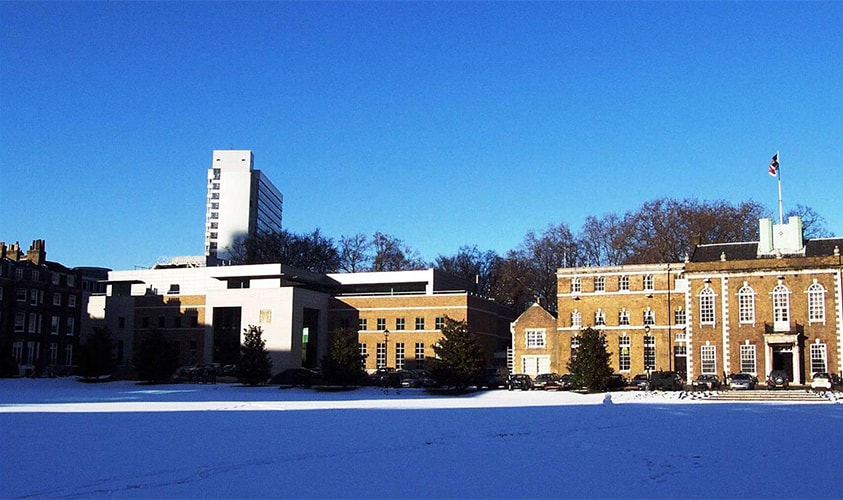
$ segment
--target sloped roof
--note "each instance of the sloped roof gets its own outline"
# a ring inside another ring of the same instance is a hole
[[[690,258],[690,262],[708,262],[719,261],[723,253],[727,260],[731,261],[738,260],[750,260],[759,258],[757,252],[759,242],[740,242],[738,243],[726,243],[699,245],[695,247]],[[833,256],[835,247],[843,253],[843,238],[820,238],[805,241],[805,257],[812,257]]]

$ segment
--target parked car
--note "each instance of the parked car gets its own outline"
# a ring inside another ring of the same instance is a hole
[[[768,389],[774,389],[780,387],[786,390],[789,386],[789,377],[784,370],[773,370],[769,375],[766,381]]]
[[[649,380],[646,374],[638,374],[633,377],[630,381],[629,385],[640,390],[649,390]]]
[[[384,387],[401,388],[401,375],[393,368],[379,368],[369,378],[369,384],[375,386]]]
[[[406,388],[426,388],[435,385],[433,380],[427,371],[419,369],[415,369],[413,370],[401,370],[397,371],[400,378],[401,387]]]
[[[815,390],[833,390],[835,383],[835,378],[832,374],[825,372],[818,372],[813,375],[813,379],[811,383],[811,388]]]
[[[753,390],[756,388],[757,378],[751,374],[745,373],[737,373],[729,375],[728,379],[728,385],[730,389],[737,390]]]
[[[611,375],[609,381],[607,389],[611,391],[615,391],[622,390],[627,386],[627,381],[625,377],[621,374],[616,373]]]
[[[693,389],[698,390],[712,390],[717,389],[721,387],[721,381],[717,375],[711,374],[700,374],[692,383]]]
[[[684,387],[684,381],[680,375],[673,371],[659,371],[655,372],[652,372],[650,376],[650,390],[682,390]]]
[[[511,391],[516,389],[525,390],[532,390],[534,387],[533,379],[529,375],[525,374],[511,374],[508,380],[507,385],[507,389]]]
[[[573,376],[570,374],[564,374],[560,376],[559,383],[560,389],[565,390],[569,390],[574,388],[573,380]]]
[[[507,380],[509,376],[509,371],[505,368],[487,368],[484,377],[484,387],[491,389],[505,388],[507,385]]]
[[[534,382],[534,389],[553,390],[559,390],[559,375],[555,373],[544,373],[536,375]]]

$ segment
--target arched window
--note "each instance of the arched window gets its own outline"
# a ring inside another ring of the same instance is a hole
[[[773,316],[774,324],[779,326],[778,330],[786,325],[789,329],[789,322],[790,318],[789,313],[789,290],[783,284],[778,284],[771,293],[773,304]]]
[[[755,294],[754,290],[745,283],[743,287],[739,288],[738,295],[739,321],[742,324],[754,324],[755,320],[755,307],[754,302]]]
[[[605,313],[602,309],[598,309],[595,313],[595,319],[594,324],[597,326],[601,326],[605,325]]]
[[[808,299],[808,317],[809,323],[825,323],[825,288],[814,280],[814,283],[807,289]]]
[[[700,325],[715,325],[715,294],[713,290],[707,286],[699,293],[700,321]]]
[[[655,312],[649,307],[647,307],[643,314],[643,324],[646,325],[655,325]]]
[[[573,327],[580,328],[582,325],[582,317],[581,313],[577,310],[575,309],[571,314],[571,326]]]
[[[575,277],[571,279],[571,293],[580,293],[581,291],[581,282],[580,278]]]
[[[619,312],[619,319],[618,324],[622,326],[629,325],[629,313],[625,308],[621,308],[623,309]]]

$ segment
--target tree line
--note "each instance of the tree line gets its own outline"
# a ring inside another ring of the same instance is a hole
[[[661,197],[622,214],[613,213],[587,217],[576,235],[566,223],[551,224],[541,232],[529,231],[517,247],[502,254],[472,245],[461,246],[454,255],[439,255],[431,262],[426,261],[406,242],[392,235],[376,232],[371,236],[361,233],[334,239],[324,235],[317,229],[309,233],[298,234],[284,230],[272,233],[263,233],[236,241],[229,250],[235,264],[280,263],[319,273],[418,270],[432,267],[476,283],[475,292],[511,306],[519,312],[535,301],[554,313],[556,306],[556,270],[561,267],[626,265],[631,264],[681,262],[692,250],[695,242],[712,243],[757,240],[759,218],[770,216],[769,210],[757,202],[749,201],[735,204],[722,200],[706,201],[690,198],[679,200]],[[786,216],[797,215],[802,216],[805,238],[832,236],[826,228],[825,219],[808,206],[798,205]]]

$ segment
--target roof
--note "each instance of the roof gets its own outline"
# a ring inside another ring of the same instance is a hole
[[[725,255],[726,260],[732,261],[737,260],[751,260],[758,259],[758,242],[740,242],[738,243],[725,243],[698,245],[694,249],[689,262],[711,262],[721,260],[721,255]],[[839,254],[843,249],[843,238],[819,238],[805,241],[804,257],[825,257],[835,255],[835,247]]]

